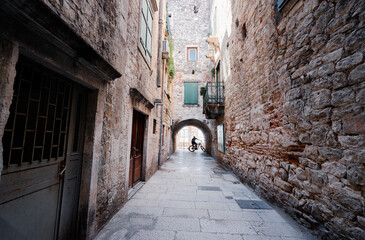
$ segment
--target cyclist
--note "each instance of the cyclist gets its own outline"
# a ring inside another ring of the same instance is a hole
[[[198,140],[198,137],[197,139],[194,135],[191,141],[192,145],[193,145],[194,149],[197,149],[197,145],[196,140]]]

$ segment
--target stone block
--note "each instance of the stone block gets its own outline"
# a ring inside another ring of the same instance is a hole
[[[322,61],[325,63],[330,62],[337,62],[341,57],[343,53],[343,48],[339,48],[341,49],[338,49],[334,51],[329,53],[322,57]],[[337,64],[336,67],[337,69]]]
[[[326,173],[321,170],[316,170],[308,168],[306,168],[307,173],[309,177],[309,179],[311,183],[316,185],[320,187],[323,187],[327,185],[328,183],[328,177]]]
[[[200,221],[201,227],[201,231],[204,232],[219,233],[240,234],[256,234],[255,230],[251,226],[250,222],[246,221],[223,220],[215,220],[201,219]]]
[[[200,227],[199,220],[198,218],[186,218],[166,217],[159,217],[156,222],[155,229],[159,230],[188,231],[200,231]]]
[[[362,62],[363,58],[363,54],[361,53],[356,53],[343,59],[338,62],[337,62],[336,66],[336,70],[339,71],[343,71],[356,66]]]
[[[282,180],[283,179],[277,178],[275,178],[274,181],[274,185],[285,191],[290,193],[292,190],[292,185],[287,182]]]
[[[323,146],[325,145],[327,140],[328,140],[330,130],[328,126],[326,125],[317,125],[313,127],[311,131],[311,143],[317,146]]]
[[[316,91],[322,89],[331,89],[332,87],[332,82],[331,77],[322,77],[324,78],[320,78],[312,82],[311,85],[310,90],[312,91]]]
[[[322,168],[323,172],[330,174],[339,178],[342,178],[346,176],[346,172],[347,172],[346,166],[338,162],[327,162],[323,164],[322,163]]]
[[[358,163],[365,164],[365,150],[353,150],[347,149],[349,150],[345,150],[343,155],[345,156],[341,159],[341,162],[346,163],[344,164],[353,163]]]
[[[345,50],[349,52],[355,52],[362,48],[363,47],[363,43],[365,39],[365,30],[364,28],[360,28],[362,29],[354,30],[349,37],[347,37],[344,46],[345,44]]]
[[[328,108],[316,110],[314,109],[310,111],[310,116],[311,120],[318,121],[320,120],[329,121],[331,118],[332,109],[330,107]]]
[[[306,145],[304,153],[307,158],[313,159],[317,159],[318,155],[318,148],[312,145]]]
[[[318,76],[321,77],[322,77],[333,74],[335,71],[335,65],[332,63],[329,63],[325,64],[320,67],[319,66],[318,72]]]
[[[336,161],[342,158],[342,152],[341,150],[336,148],[320,147],[319,149],[318,147],[319,156],[326,160],[331,161]]]
[[[343,147],[350,148],[360,148],[365,146],[365,137],[363,136],[339,136],[338,139],[340,143]]]
[[[359,83],[365,80],[365,64],[363,64],[358,66],[353,70],[352,70],[348,78],[349,84],[354,84]]]
[[[347,75],[345,73],[341,72],[336,72],[336,73],[331,76],[331,77],[333,84],[333,88],[336,89],[341,88],[347,86],[348,82],[347,81]]]
[[[322,40],[324,40],[326,44],[327,43],[324,49],[325,52],[332,52],[340,48],[342,48],[346,40],[346,36],[344,34],[340,34],[331,38],[327,42],[322,36]],[[320,42],[320,39],[319,40]]]
[[[360,114],[355,116],[352,116],[344,117],[342,121],[343,121],[343,129],[346,134],[365,134],[365,113]]]
[[[350,183],[355,186],[362,185],[360,186],[365,186],[365,168],[363,164],[349,164],[348,167],[347,174],[347,178],[350,182]]]
[[[356,96],[356,102],[359,104],[365,105],[365,89],[363,89],[359,91]]]
[[[322,89],[312,93],[311,99],[312,105],[314,109],[319,109],[324,108],[330,105],[331,101],[331,91],[327,89]]]
[[[346,88],[339,91],[332,93],[332,98],[331,102],[333,106],[340,106],[345,105],[350,103],[355,102],[355,94],[352,88]]]

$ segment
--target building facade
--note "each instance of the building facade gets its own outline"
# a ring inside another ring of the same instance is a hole
[[[222,163],[232,168],[246,182],[252,185],[261,195],[285,208],[300,223],[319,232],[323,239],[365,239],[364,199],[365,119],[364,111],[365,75],[364,54],[365,48],[364,33],[365,1],[319,1],[315,0],[303,1],[299,0],[279,1],[211,1],[211,29],[215,29],[208,39],[214,52],[211,56],[215,66],[220,62],[220,70],[224,83],[224,113],[217,118],[217,126],[224,125],[226,151],[218,151],[218,157]]]
[[[166,27],[166,1],[147,0],[133,1],[110,1],[106,2],[69,0],[63,1],[30,0],[26,1],[1,1],[0,6],[0,77],[0,137],[2,141],[0,147],[0,233],[7,239],[24,239],[27,235],[40,239],[90,239],[127,200],[129,190],[134,188],[139,182],[148,180],[166,159],[169,153],[169,129],[171,125],[171,116],[167,114],[161,124],[162,93],[166,94],[162,87],[162,81],[168,79],[161,54],[162,42],[168,34]],[[163,143],[159,162],[160,126],[165,130],[162,136],[167,136]],[[169,104],[164,104],[164,113],[171,112]]]
[[[173,150],[176,150],[176,137],[179,130],[186,126],[193,126],[197,127],[203,131],[205,135],[206,145],[208,153],[215,155],[216,150],[214,148],[216,139],[215,134],[215,120],[207,120],[202,112],[203,106],[203,98],[200,94],[200,89],[210,82],[212,78],[211,69],[213,66],[210,60],[206,57],[209,53],[209,47],[206,38],[210,32],[209,22],[210,6],[209,1],[183,0],[185,1],[169,0],[168,5],[172,33],[174,44],[174,58],[176,69],[176,75],[173,84],[174,88],[173,101],[173,121],[172,134]]]

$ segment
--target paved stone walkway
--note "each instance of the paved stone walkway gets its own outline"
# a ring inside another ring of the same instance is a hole
[[[235,176],[221,168],[214,159],[200,152],[191,153],[187,151],[178,151],[163,166],[125,205],[97,235],[96,240],[119,240],[123,239],[144,240],[197,240],[201,239],[210,240],[294,240],[315,239],[285,215],[279,213],[254,194],[252,190],[239,182]],[[261,208],[259,209],[246,209],[248,208]]]

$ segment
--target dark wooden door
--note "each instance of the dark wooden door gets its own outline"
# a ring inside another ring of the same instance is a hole
[[[145,115],[139,112],[134,110],[133,114],[133,118],[131,146],[130,168],[129,173],[129,187],[133,187],[132,186],[140,181],[142,177],[143,150],[144,140],[144,135],[145,123],[146,119]]]
[[[63,181],[64,177],[60,174],[64,169],[65,163],[69,161],[67,148],[73,136],[70,136],[70,125],[74,120],[75,116],[70,120],[70,116],[73,111],[74,98],[72,94],[75,89],[75,84],[61,76],[21,56],[17,65],[17,74],[14,86],[14,95],[9,117],[2,141],[4,149],[3,157],[4,163],[0,184],[0,239],[56,239],[60,221],[60,212],[63,193]],[[66,175],[68,171],[79,171],[74,167],[69,167],[62,173]],[[76,187],[72,191],[78,191]]]

